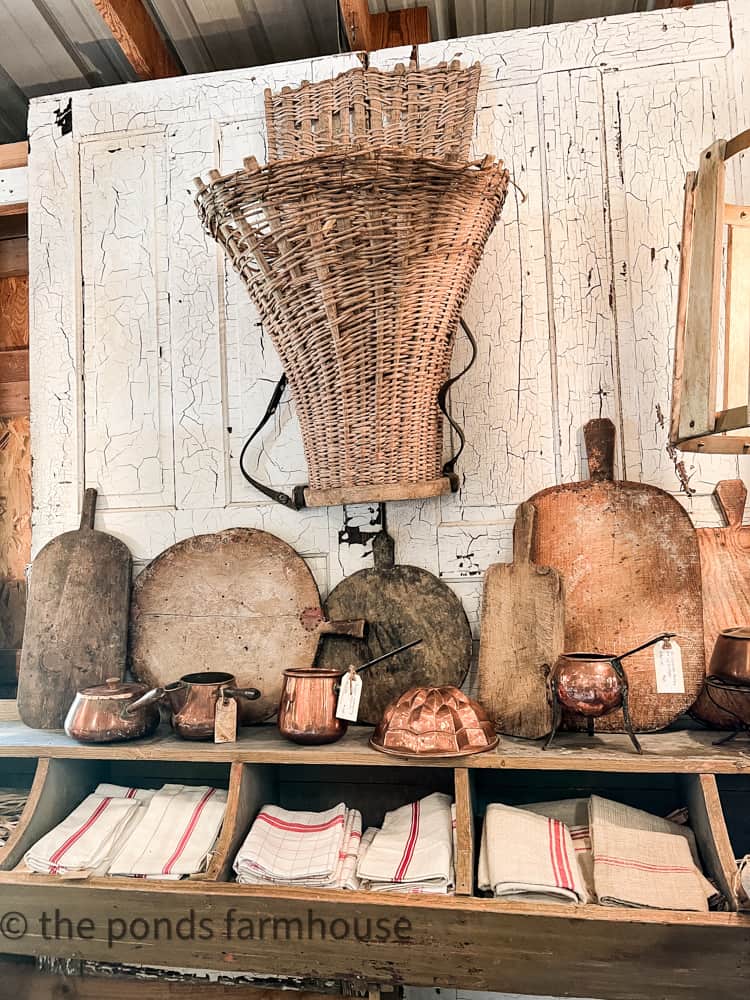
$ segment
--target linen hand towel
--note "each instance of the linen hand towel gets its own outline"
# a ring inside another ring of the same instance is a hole
[[[227,791],[205,786],[166,785],[152,796],[143,810],[142,818],[110,865],[108,873],[112,875],[176,878],[198,873],[204,870],[221,829],[226,809]]]
[[[685,910],[704,912],[708,910],[709,884],[696,864],[691,848],[691,838],[685,835],[686,827],[597,796],[592,796],[590,802],[590,820],[594,865],[594,879],[597,896],[602,905]]]
[[[589,822],[589,798],[576,798],[523,805],[523,809],[564,823],[569,829],[579,866],[586,888],[589,902],[596,902],[593,872],[593,858]]]
[[[434,793],[424,798],[387,813],[382,828],[376,832],[368,848],[360,857],[356,873],[364,887],[376,891],[417,891],[446,893],[452,890],[454,883],[451,797],[443,793]]]
[[[25,855],[25,863],[34,872],[63,875],[75,871],[97,872],[104,871],[121,844],[123,839],[138,821],[146,807],[135,798],[115,797],[90,794],[72,812],[69,816],[38,841]]]
[[[587,892],[568,828],[560,821],[522,809],[501,804],[490,804],[486,811],[480,853],[478,880],[480,890],[491,891],[496,896],[524,901],[536,901],[582,903],[587,901]]]

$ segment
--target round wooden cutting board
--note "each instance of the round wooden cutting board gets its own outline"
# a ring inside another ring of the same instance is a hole
[[[325,602],[327,616],[364,618],[368,623],[367,640],[336,637],[325,637],[318,654],[317,666],[345,671],[351,665],[358,666],[403,644],[421,637],[421,644],[362,672],[363,685],[359,713],[359,722],[376,726],[388,704],[413,686],[461,685],[469,670],[472,648],[470,626],[460,600],[450,588],[431,573],[415,566],[394,565],[393,539],[383,530],[372,540],[375,568],[360,570],[338,584]]]
[[[133,589],[130,623],[130,666],[137,678],[153,686],[163,686],[190,672],[227,671],[234,675],[240,687],[257,687],[261,692],[261,699],[239,703],[243,722],[262,722],[277,712],[286,667],[309,668],[313,663],[321,633],[337,626],[324,621],[317,586],[307,564],[290,546],[274,535],[255,529],[237,528],[186,539],[164,551],[137,577]],[[363,623],[336,623],[362,635]]]

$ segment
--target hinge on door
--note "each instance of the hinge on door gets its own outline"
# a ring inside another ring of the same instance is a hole
[[[69,98],[67,104],[64,108],[59,108],[55,113],[55,124],[60,130],[60,135],[63,136],[72,132],[72,98]]]

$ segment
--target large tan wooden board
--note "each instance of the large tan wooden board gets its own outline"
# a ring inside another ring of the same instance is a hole
[[[316,662],[322,667],[346,670],[351,664],[358,665],[418,638],[422,639],[421,644],[361,673],[363,684],[358,721],[374,725],[379,722],[387,705],[413,686],[461,685],[469,670],[472,650],[471,631],[463,606],[453,591],[429,571],[414,566],[394,564],[393,541],[386,532],[380,532],[373,541],[375,568],[357,571],[336,586],[324,604],[329,618],[363,618],[369,623],[366,639],[360,640],[335,636],[324,638]]]
[[[742,480],[726,480],[718,483],[715,490],[716,499],[728,525],[722,528],[700,528],[697,532],[699,544],[702,577],[705,653],[707,668],[719,631],[733,626],[750,625],[750,527],[743,527],[742,523],[747,496],[746,488]],[[734,717],[717,706],[715,702],[741,714],[747,710],[746,697],[712,689],[714,701],[703,690],[690,713],[713,728],[735,729]]]
[[[479,699],[500,733],[529,738],[540,738],[551,730],[552,710],[547,679],[555,662],[564,649],[564,601],[562,576],[550,567],[534,565],[530,560],[536,512],[533,504],[525,503],[518,506],[514,531],[514,561],[510,564],[493,564],[487,569],[484,582],[479,663]]]
[[[268,532],[247,528],[236,528],[186,539],[164,551],[137,577],[133,589],[130,630],[130,663],[135,675],[150,685],[163,686],[190,672],[226,671],[234,675],[240,687],[260,688],[261,699],[241,702],[241,717],[246,723],[268,720],[277,711],[285,668],[313,666],[322,620],[319,591],[307,564],[288,544]]]
[[[85,494],[80,529],[62,534],[48,543],[37,556],[32,567],[18,687],[18,707],[21,718],[27,725],[37,728],[56,729],[62,727],[66,714],[78,690],[101,683],[109,677],[122,677],[125,669],[131,568],[131,554],[124,543],[110,535],[93,529],[96,491],[90,488]]]
[[[675,631],[682,651],[684,694],[657,693],[653,648],[624,661],[630,687],[630,711],[636,730],[647,731],[665,727],[692,704],[699,693],[705,670],[700,561],[696,533],[686,512],[672,496],[654,486],[613,480],[614,426],[610,420],[592,420],[585,427],[590,475],[589,481],[559,485],[532,496],[538,517],[532,552],[534,562],[552,566],[562,573],[565,585],[565,650],[620,654],[661,632]],[[597,729],[621,732],[623,724],[621,711],[597,721]],[[570,718],[569,725],[580,725],[580,719]]]

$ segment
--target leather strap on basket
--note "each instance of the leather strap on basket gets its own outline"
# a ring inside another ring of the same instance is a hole
[[[293,510],[301,510],[305,506],[304,487],[296,487],[291,496],[262,483],[251,476],[245,468],[244,459],[249,446],[277,411],[287,383],[287,376],[283,373],[276,385],[266,410],[258,425],[244,443],[239,460],[240,471],[247,482],[266,497]],[[465,435],[462,427],[452,418],[446,406],[448,393],[451,387],[470,370],[476,360],[477,352],[476,340],[462,317],[459,322],[468,339],[471,349],[471,358],[464,369],[444,382],[438,393],[437,401],[439,408],[458,437],[460,442],[457,452],[443,465],[443,474],[450,479],[452,492],[457,492],[459,485],[458,478],[454,471],[456,463],[464,449],[465,443]]]
[[[438,406],[460,441],[457,452],[443,465],[443,474],[449,478],[452,492],[457,492],[459,485],[459,480],[454,470],[457,462],[465,447],[465,435],[463,429],[453,418],[448,411],[446,405],[448,393],[451,387],[471,369],[477,357],[477,343],[468,325],[461,316],[460,324],[469,342],[471,349],[471,357],[465,368],[444,382],[438,393]]]

